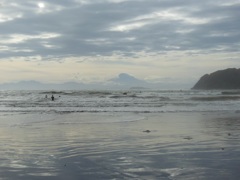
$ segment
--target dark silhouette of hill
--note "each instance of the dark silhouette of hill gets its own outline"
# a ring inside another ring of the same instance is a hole
[[[192,89],[207,89],[205,90],[212,89],[240,89],[240,69],[232,68],[228,68],[230,69],[221,70],[214,72],[210,74],[206,74],[200,78],[200,80],[196,83]]]

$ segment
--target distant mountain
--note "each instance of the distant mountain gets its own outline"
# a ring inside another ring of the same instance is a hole
[[[228,68],[230,69],[221,70],[214,72],[210,74],[206,74],[200,78],[200,80],[196,83],[192,89],[240,89],[240,69],[232,68]]]
[[[81,87],[81,84],[73,82],[71,82],[60,84],[51,84],[43,83],[36,81],[30,80],[32,81],[22,81],[14,83],[8,83],[0,84],[0,90],[41,90],[58,89],[75,89]]]
[[[125,73],[122,73],[118,75],[118,77],[111,79],[106,82],[91,83],[85,84],[87,83],[67,82],[58,84],[50,83],[43,83],[36,81],[22,81],[14,83],[8,83],[0,84],[0,90],[57,90],[71,90],[92,89],[128,89],[132,87],[144,87],[149,86],[150,83],[148,83],[143,80],[138,79],[130,75]]]
[[[125,73],[122,73],[118,75],[118,77],[111,79],[109,80],[112,82],[123,85],[129,85],[133,86],[138,85],[145,85],[148,83],[143,80],[138,79],[130,75]]]
[[[40,89],[38,88],[42,89],[43,85],[42,83],[36,81],[30,80],[32,81],[22,81],[14,83],[5,83],[0,85],[1,90],[18,90],[29,89],[29,90]]]
[[[116,77],[108,80],[104,82],[88,83],[68,82],[56,84],[57,83],[43,83],[36,81],[22,81],[14,83],[8,83],[0,84],[0,90],[105,90],[109,89],[116,90],[121,89],[142,90],[147,88],[154,89],[183,89],[187,87],[191,87],[187,84],[184,84],[180,82],[176,82],[166,81],[154,83],[147,82],[143,80],[136,78],[133,76],[126,73],[121,73]]]

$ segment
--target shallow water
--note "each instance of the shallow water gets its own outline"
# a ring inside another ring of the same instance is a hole
[[[240,165],[240,119],[237,113],[146,113],[124,113],[120,112],[116,113],[107,112],[103,113],[67,113],[61,114],[53,112],[51,113],[9,113],[3,112],[0,117],[0,138],[1,142],[0,153],[0,179],[8,180],[53,179],[157,179],[182,179],[186,180],[197,179],[217,180],[222,179],[239,179],[240,175],[239,169]]]

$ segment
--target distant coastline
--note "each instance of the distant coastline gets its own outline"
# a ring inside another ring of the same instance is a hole
[[[120,73],[117,77],[107,80],[103,82],[91,82],[87,83],[83,82],[79,82],[71,81],[59,83],[46,83],[33,80],[31,80],[15,82],[4,83],[0,84],[0,90],[133,90],[156,89],[188,89],[192,86],[192,82],[184,82],[186,83],[180,82],[171,81],[157,82],[151,82],[136,78],[133,76],[126,73]]]

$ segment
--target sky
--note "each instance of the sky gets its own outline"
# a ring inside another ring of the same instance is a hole
[[[240,52],[240,0],[205,0],[201,1],[187,0],[41,0],[0,0],[0,83],[15,82],[26,80],[34,80],[49,83],[58,83],[71,81],[89,83],[104,82],[123,73],[127,73],[137,78],[150,82],[159,83],[163,82],[180,83],[192,85],[204,74],[227,68],[239,68]]]

